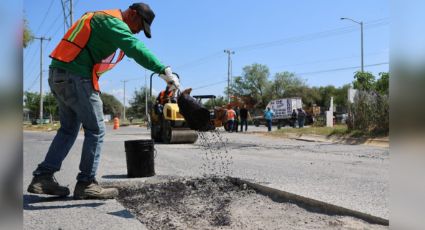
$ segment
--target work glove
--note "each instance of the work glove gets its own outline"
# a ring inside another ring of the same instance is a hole
[[[160,77],[165,80],[167,84],[169,87],[169,89],[174,91],[180,88],[180,82],[178,78],[175,74],[172,73],[171,67],[166,67],[164,71],[164,74],[160,74]]]

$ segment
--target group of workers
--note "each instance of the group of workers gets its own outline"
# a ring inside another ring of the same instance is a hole
[[[233,108],[229,107],[226,112],[227,124],[226,122],[228,132],[234,132],[232,131],[238,132],[238,127],[240,123],[240,132],[244,132],[243,131],[245,125],[245,132],[247,131],[248,127],[248,119],[252,120],[251,119],[251,115],[244,104],[240,110],[238,106],[237,106]]]

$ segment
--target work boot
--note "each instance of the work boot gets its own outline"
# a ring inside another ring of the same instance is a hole
[[[96,180],[95,180],[88,182],[78,181],[75,187],[74,194],[74,199],[112,199],[118,196],[118,190],[115,188],[102,188],[98,183]]]
[[[30,193],[40,194],[44,194],[58,196],[65,196],[69,195],[70,192],[68,188],[63,186],[62,185],[61,187],[52,174],[43,174],[45,175],[40,175],[34,176],[31,183],[28,187],[27,191]]]

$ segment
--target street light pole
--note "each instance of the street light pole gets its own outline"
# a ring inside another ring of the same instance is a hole
[[[344,17],[340,19],[343,20],[349,20],[355,23],[360,25],[361,29],[361,71],[363,74],[364,70],[364,56],[363,39],[363,22],[361,21],[356,21],[350,18],[346,18]]]
[[[144,92],[145,90],[145,116],[147,120],[147,129],[151,128],[150,127],[150,117],[148,113],[148,94],[147,77],[147,71],[145,68],[144,78],[145,76],[145,84],[144,88],[145,86]]]
[[[127,81],[128,83],[128,80],[124,80],[122,81],[124,86],[123,91],[124,89],[123,102],[123,121],[127,120],[126,119],[126,88],[125,86]]]
[[[50,38],[46,38],[42,36],[40,37],[33,37],[33,39],[37,39],[40,40],[40,101],[39,116],[41,124],[43,123],[43,85],[43,69],[42,71],[43,63],[43,41],[45,40],[49,41],[52,39]]]
[[[231,70],[231,55],[234,54],[235,54],[235,52],[230,50],[224,50],[224,52],[228,54],[228,87],[227,91],[228,97],[228,102],[230,102],[230,86]]]
[[[364,70],[364,56],[363,41],[363,22],[360,22],[361,30],[361,71],[363,74]]]

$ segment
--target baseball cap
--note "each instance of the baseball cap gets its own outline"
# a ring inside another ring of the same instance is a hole
[[[147,4],[143,3],[133,3],[129,8],[137,11],[138,14],[142,17],[142,21],[144,29],[143,28],[146,37],[151,38],[151,31],[150,27],[154,19],[155,15],[151,8]]]

